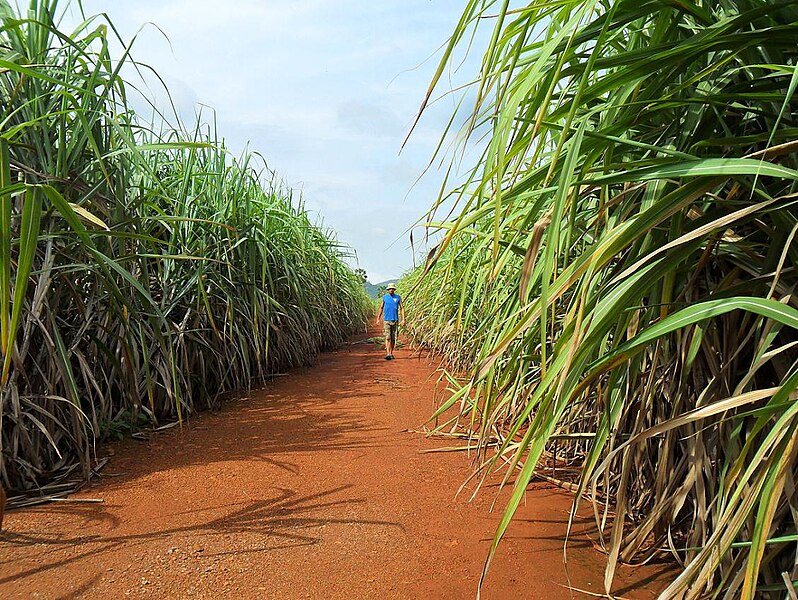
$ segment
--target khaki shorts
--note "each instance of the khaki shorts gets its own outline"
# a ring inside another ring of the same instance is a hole
[[[397,338],[398,332],[398,321],[384,321],[384,335],[385,339],[395,343]]]

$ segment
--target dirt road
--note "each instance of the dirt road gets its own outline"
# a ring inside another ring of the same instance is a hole
[[[227,402],[221,411],[194,417],[187,427],[154,436],[147,442],[122,442],[99,479],[74,497],[100,499],[103,503],[59,503],[8,513],[0,542],[0,598],[127,598],[390,599],[421,598],[474,599],[478,579],[507,491],[500,493],[496,511],[490,512],[497,488],[485,488],[472,503],[466,494],[454,496],[471,469],[463,453],[420,453],[448,443],[406,431],[420,427],[433,410],[434,364],[402,347],[390,363],[373,344],[361,343],[321,356],[317,367],[296,370],[243,399]],[[499,550],[486,579],[483,599],[548,599],[591,597],[568,589],[568,585],[597,593],[603,589],[603,559],[586,533],[586,521],[578,523],[569,547],[567,575],[563,562],[562,544],[571,497],[557,488],[536,483]],[[662,583],[651,568],[623,568],[614,590],[623,597],[651,598]]]

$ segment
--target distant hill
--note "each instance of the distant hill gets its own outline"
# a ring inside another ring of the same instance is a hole
[[[365,290],[369,297],[374,298],[379,298],[379,288],[375,285],[368,281],[364,281],[364,286]]]
[[[396,279],[391,279],[375,284],[373,284],[367,281],[364,282],[364,286],[367,293],[371,298],[378,299],[384,292],[385,287],[390,284],[396,284],[398,280]]]

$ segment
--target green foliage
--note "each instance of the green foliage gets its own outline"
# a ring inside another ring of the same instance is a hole
[[[105,440],[113,440],[118,441],[124,439],[125,436],[135,432],[142,428],[147,426],[150,422],[150,416],[145,412],[134,411],[129,409],[124,409],[114,416],[113,420],[102,421],[100,424],[99,438]]]
[[[591,499],[608,558],[605,585],[609,594],[616,563],[641,561],[669,552],[685,567],[662,597],[752,598],[757,594],[785,595],[784,572],[795,581],[798,450],[798,302],[794,295],[798,262],[798,154],[796,114],[798,3],[745,0],[666,2],[643,0],[537,2],[517,7],[470,0],[430,90],[435,88],[455,45],[469,43],[471,26],[492,23],[495,28],[474,87],[477,101],[458,139],[483,151],[462,185],[437,202],[428,215],[431,226],[446,233],[424,268],[406,278],[408,322],[420,339],[447,353],[455,366],[472,372],[440,412],[462,401],[464,422],[481,435],[476,445],[485,472],[507,463],[515,485],[491,551],[491,557],[540,462],[557,439],[559,454],[582,464],[579,497]],[[436,223],[435,212],[448,199],[460,210],[452,221]]]
[[[0,394],[1,479],[5,487],[34,487],[65,465],[79,459],[86,470],[92,462],[93,440],[121,417],[133,427],[145,420],[182,419],[223,392],[242,389],[276,371],[307,363],[319,350],[336,345],[354,331],[363,329],[371,308],[359,278],[343,262],[345,250],[312,223],[290,191],[276,184],[269,170],[254,168],[250,154],[233,160],[211,126],[199,123],[192,132],[144,123],[127,106],[127,85],[120,75],[123,64],[133,64],[127,52],[118,62],[109,54],[108,24],[90,18],[71,34],[60,31],[54,21],[57,2],[32,2],[26,15],[18,16],[7,0],[0,0],[0,319],[4,364]]]

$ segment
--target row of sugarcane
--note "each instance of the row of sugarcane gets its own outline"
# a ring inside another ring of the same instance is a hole
[[[546,465],[579,464],[575,509],[592,508],[607,559],[605,588],[611,594],[616,565],[669,557],[682,567],[661,598],[792,598],[798,577],[798,272],[798,101],[798,2],[765,0],[581,0],[517,3],[469,0],[430,90],[434,89],[461,44],[474,44],[473,27],[493,27],[480,71],[468,93],[477,100],[472,111],[464,113],[454,160],[481,148],[480,159],[432,207],[426,221],[443,236],[426,265],[406,278],[408,320],[417,339],[445,353],[452,363],[451,396],[437,414],[459,405],[461,431],[448,423],[440,430],[468,440],[484,476],[498,469],[514,487],[490,552],[492,556],[535,474],[552,477]],[[436,213],[454,206],[454,217],[439,223]]]
[[[95,461],[95,441],[139,426],[184,419],[195,410],[210,405],[219,394],[243,389],[291,366],[308,364],[320,350],[332,347],[363,326],[371,309],[360,280],[345,263],[348,251],[309,218],[300,200],[251,154],[233,159],[211,125],[199,121],[192,132],[154,108],[154,125],[138,117],[127,104],[133,88],[123,76],[147,68],[133,62],[127,49],[119,60],[111,55],[113,28],[105,18],[87,19],[72,32],[61,31],[58,21],[66,5],[52,0],[34,0],[22,15],[6,0],[0,1],[0,317],[3,367],[0,385],[0,480],[5,488],[34,491],[59,478],[87,474]]]

